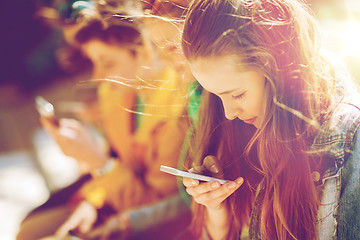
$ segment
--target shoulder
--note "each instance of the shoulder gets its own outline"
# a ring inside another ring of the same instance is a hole
[[[323,152],[325,151],[328,156],[337,159],[342,166],[343,162],[344,164],[345,156],[352,151],[354,145],[354,141],[356,141],[356,134],[359,128],[360,124],[360,95],[358,93],[352,97],[346,97],[338,104],[334,110],[323,123],[320,128],[318,133],[314,140],[312,147],[313,150],[319,150]]]
[[[321,126],[318,136],[323,139],[328,137],[330,135],[340,135],[349,133],[353,133],[359,125],[360,121],[360,94],[357,94],[358,100],[355,96],[351,98],[347,98],[340,102],[336,107],[332,113],[324,122]]]
[[[333,67],[334,81],[334,85],[336,89],[336,96],[333,96],[334,100],[336,103],[328,113],[318,132],[317,141],[324,143],[328,142],[329,138],[342,138],[346,137],[347,140],[351,140],[348,135],[354,135],[359,125],[360,107],[360,92],[359,86],[357,86],[350,74],[342,58],[335,54],[327,51],[321,51],[322,55],[326,58]]]

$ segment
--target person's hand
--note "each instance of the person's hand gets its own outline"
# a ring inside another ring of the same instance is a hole
[[[183,178],[183,183],[186,188],[186,190],[192,197],[194,201],[206,207],[206,227],[208,232],[213,239],[223,239],[226,235],[229,229],[229,221],[230,217],[224,200],[236,191],[243,183],[243,178],[239,176],[235,181],[231,181],[221,185],[218,181],[204,182],[200,183],[199,180],[188,178]],[[190,170],[197,173],[210,172],[216,177],[221,177],[221,172],[217,163],[216,157],[212,156],[207,156],[204,160],[202,166],[197,166]]]
[[[199,182],[199,180],[188,178],[183,178],[183,183],[189,195],[193,197],[194,201],[205,206],[206,208],[211,209],[219,209],[223,207],[223,201],[233,193],[241,186],[243,182],[243,178],[239,177],[235,181],[231,181],[226,183],[222,185],[217,181],[205,182]],[[198,173],[202,173],[207,171],[213,173],[217,177],[221,173],[218,166],[216,157],[212,156],[207,156],[204,160],[202,166],[198,166],[191,169],[189,171]]]
[[[88,232],[97,219],[97,211],[95,207],[88,202],[86,201],[82,201],[77,207],[67,220],[59,227],[55,234],[58,237],[62,237],[66,236],[69,232],[69,231],[77,229],[79,232],[84,233]]]
[[[69,156],[77,160],[80,166],[83,170],[88,171],[98,168],[102,167],[105,163],[107,161],[107,157],[105,152],[98,143],[95,138],[91,133],[90,130],[78,121],[74,119],[60,119],[58,127],[51,119],[44,117],[40,118],[41,123],[45,129],[55,140],[65,155]]]
[[[102,225],[90,231],[87,235],[89,238],[94,239],[98,239],[102,240],[111,239],[113,239],[109,237],[113,234],[116,234],[116,239],[127,239],[130,233],[131,227],[129,218],[128,214],[124,213],[123,214],[117,215],[111,217]]]

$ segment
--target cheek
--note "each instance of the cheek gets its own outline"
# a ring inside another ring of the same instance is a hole
[[[253,103],[254,111],[256,111],[256,114],[261,117],[265,117],[264,116],[266,112],[268,97],[269,93],[268,88],[265,84],[265,82],[260,82],[256,89],[260,89],[259,90],[255,92],[258,94],[253,94],[257,97],[255,97]]]
[[[116,60],[115,64],[112,66],[111,71],[113,73],[121,76],[127,78],[131,78],[135,75],[140,63],[139,64],[139,59],[130,54],[123,54],[121,57],[119,54],[119,56]]]
[[[132,63],[128,62],[129,63],[125,63],[121,65],[120,65],[117,67],[112,68],[112,73],[121,77],[127,78],[128,79],[132,79],[136,74],[137,69],[137,65],[136,63]]]
[[[248,111],[249,112],[254,115],[258,116],[262,116],[264,111],[264,106],[265,108],[264,102],[265,96],[261,95],[259,95],[254,98],[250,99],[249,100],[247,104],[245,104],[249,107],[247,107]]]

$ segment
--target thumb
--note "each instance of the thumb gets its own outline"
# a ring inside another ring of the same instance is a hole
[[[94,222],[93,219],[85,218],[87,219],[83,219],[81,223],[79,225],[79,231],[83,233],[85,233],[89,231],[90,231],[91,228]]]
[[[205,157],[203,163],[204,168],[211,172],[216,174],[219,173],[220,169],[217,157],[210,155],[209,155]]]

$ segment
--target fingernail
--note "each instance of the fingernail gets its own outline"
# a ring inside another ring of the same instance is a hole
[[[243,182],[243,178],[240,178],[236,180],[237,185],[238,184],[242,184]]]
[[[237,187],[236,186],[235,182],[231,182],[226,186],[230,189]]]
[[[190,181],[191,185],[196,185],[197,183],[197,181],[193,180]]]
[[[220,183],[216,181],[213,181],[211,184],[212,189],[213,188],[217,188],[220,187]]]
[[[218,173],[219,171],[217,167],[215,166],[217,165],[213,165],[210,167],[210,171],[212,171],[214,173]]]

